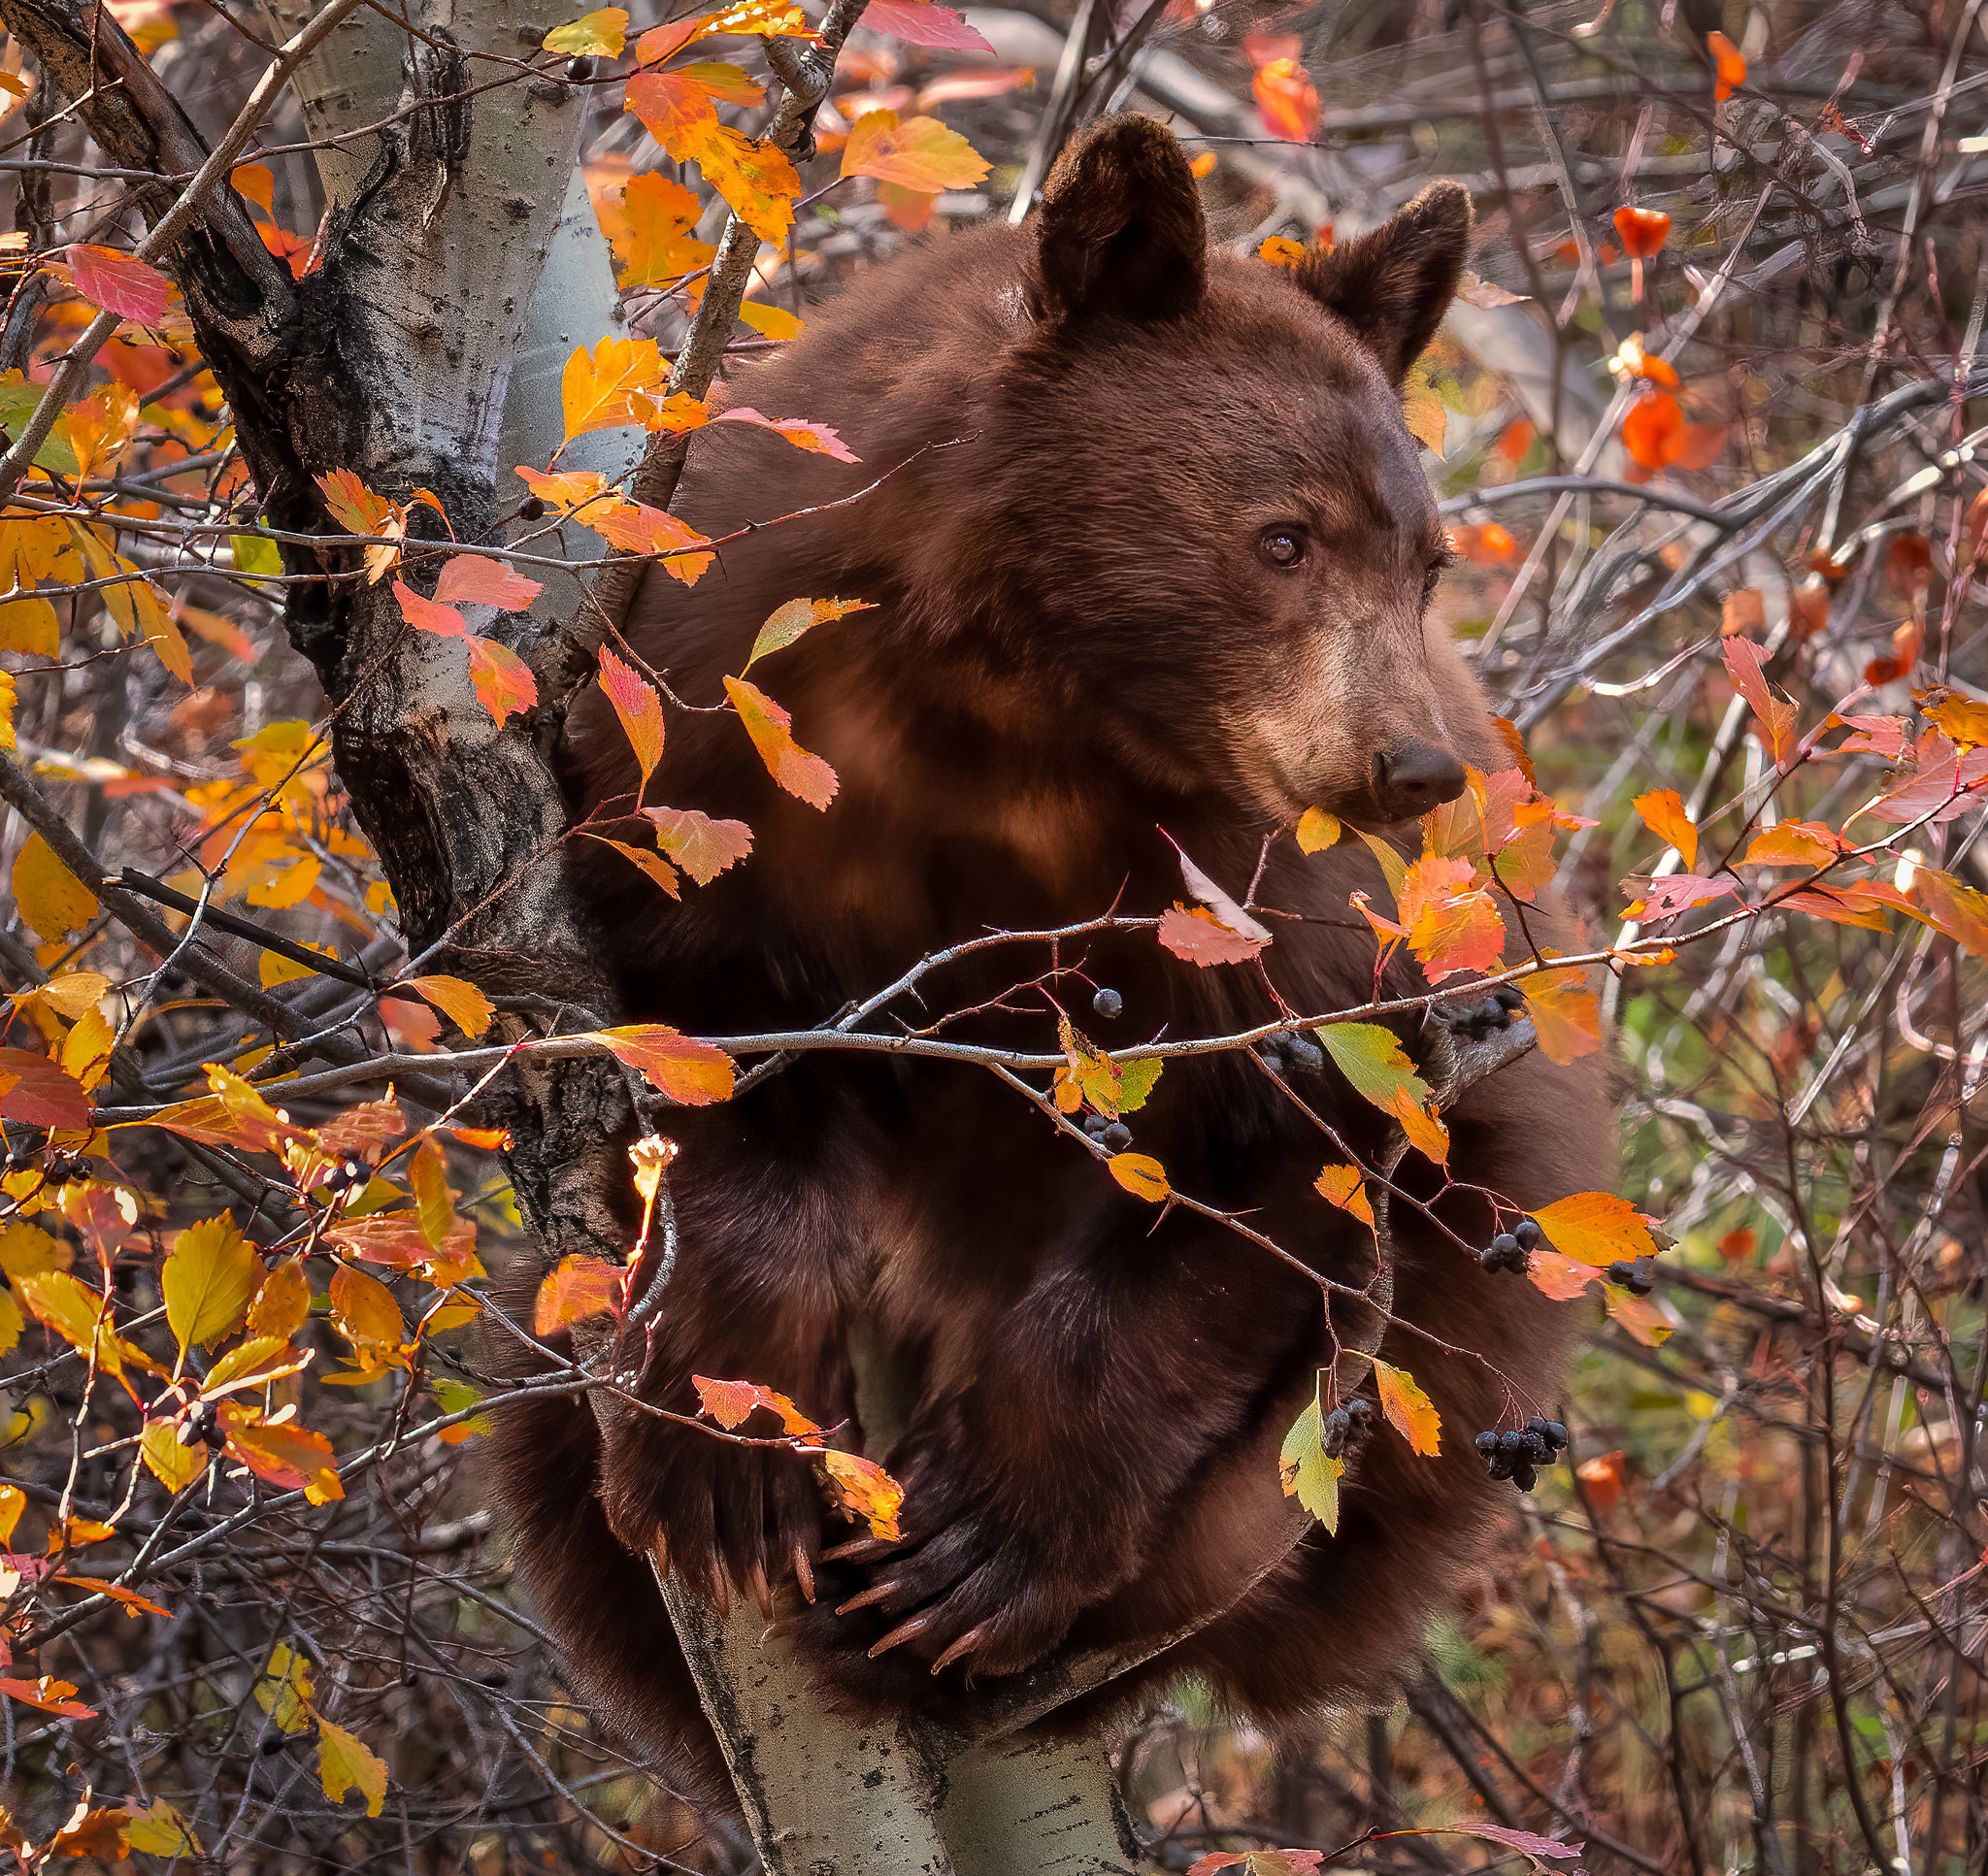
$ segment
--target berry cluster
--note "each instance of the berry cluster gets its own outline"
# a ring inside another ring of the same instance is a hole
[[[1086,1113],[1083,1124],[1086,1134],[1106,1149],[1114,1154],[1124,1151],[1131,1146],[1133,1139],[1132,1130],[1121,1120],[1114,1120],[1096,1112]]]
[[[1293,1072],[1314,1073],[1322,1070],[1324,1064],[1323,1050],[1308,1037],[1293,1035],[1269,1037],[1258,1048],[1259,1058],[1276,1073]]]
[[[1504,1432],[1486,1431],[1475,1436],[1475,1450],[1487,1460],[1490,1477],[1496,1480],[1510,1478],[1522,1492],[1530,1492],[1537,1486],[1537,1467],[1554,1464],[1570,1444],[1566,1426],[1535,1416],[1523,1429]]]
[[[1321,1449],[1328,1458],[1338,1458],[1344,1452],[1348,1444],[1371,1426],[1374,1409],[1372,1401],[1356,1397],[1325,1416],[1321,1431]]]
[[[1502,1233],[1495,1236],[1490,1245],[1478,1253],[1479,1266],[1488,1272],[1508,1271],[1523,1276],[1530,1267],[1531,1253],[1543,1243],[1543,1234],[1539,1225],[1530,1218],[1523,1218],[1510,1233]]]
[[[1654,1289],[1654,1260],[1644,1255],[1634,1260],[1617,1261],[1607,1267],[1606,1277],[1609,1283],[1628,1290],[1637,1297],[1647,1297]]]

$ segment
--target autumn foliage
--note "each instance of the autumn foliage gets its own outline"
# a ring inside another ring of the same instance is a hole
[[[597,114],[582,175],[619,292],[620,321],[558,364],[559,443],[508,478],[507,536],[480,536],[435,491],[318,477],[322,545],[468,688],[478,737],[539,723],[545,669],[519,623],[554,583],[648,561],[682,588],[722,576],[725,547],[585,455],[581,439],[666,443],[710,427],[761,452],[769,489],[801,454],[856,462],[836,428],[679,375],[728,226],[753,254],[730,346],[742,358],[790,340],[845,272],[913,230],[1002,213],[1038,139],[1078,108],[1058,61],[1176,122],[1222,239],[1269,268],[1298,268],[1440,173],[1468,179],[1482,230],[1457,316],[1409,373],[1403,412],[1441,498],[1457,564],[1434,598],[1505,711],[1506,751],[1419,825],[1385,836],[1314,809],[1266,839],[1372,858],[1341,919],[1374,964],[1374,998],[1243,1033],[1097,1041],[1084,1001],[1048,997],[1016,1093],[1088,1143],[1093,1172],[1151,1206],[1215,1208],[1136,1139],[1174,1051],[1306,1048],[1441,1169],[1451,1120],[1379,987],[1383,962],[1408,955],[1446,1003],[1505,994],[1555,1063],[1609,1052],[1624,1091],[1626,1184],[1498,1218],[1540,1299],[1583,1299],[1591,1344],[1563,1404],[1572,1463],[1544,1472],[1502,1563],[1430,1636],[1402,1707],[1273,1747],[1184,1695],[1126,1751],[1134,1813],[1162,1867],[1275,1875],[1325,1868],[1971,1870],[1983,1858],[1979,1474],[1988,1225],[1981,1100],[1988,1042],[1988,628],[1982,609],[1980,82],[1988,63],[1971,10],[1933,9],[1888,37],[1850,7],[1726,9],[1728,33],[1601,6],[1569,26],[1385,7],[1342,47],[1309,18],[1219,4],[974,16],[928,0],[871,0],[799,165],[766,134],[781,43],[812,47],[820,6],[745,0],[716,13],[600,8],[505,54],[479,84],[585,83]],[[580,1055],[613,1066],[655,1111],[726,1103],[772,1050],[656,1024],[529,1027],[530,1000],[408,952],[388,872],[353,822],[323,691],[282,624],[312,580],[268,508],[138,198],[0,8],[13,224],[0,351],[4,1038],[0,1037],[4,1848],[20,1867],[745,1868],[593,1730],[544,1647],[465,1466],[505,1392],[477,1355],[496,1270],[524,1235],[488,1086]],[[833,816],[842,779],[781,699],[781,653],[808,634],[870,631],[873,601],[823,586],[784,597],[718,695],[686,703],[613,631],[587,664],[637,762],[637,796],[551,837],[609,849],[667,915],[753,855],[754,828],[651,788],[665,743],[694,708],[808,810]],[[651,1132],[626,1166],[633,1239],[557,1262],[509,1333],[639,1342],[666,1286],[671,1144]],[[802,1400],[730,1373],[697,1378],[699,1437],[797,1453],[855,1530],[895,1537],[906,1489]],[[104,10],[214,141],[248,98],[266,53],[220,9],[131,3]],[[223,187],[289,276],[308,283],[338,235],[298,114],[263,120]],[[1199,972],[1261,972],[1280,918],[1182,863],[1178,901],[1148,917],[1098,914]],[[1278,1484],[1329,1531],[1338,1524],[1346,1425],[1327,1368],[1278,1454]],[[1374,1432],[1426,1458],[1492,1430],[1445,1425],[1409,1366],[1376,1364]],[[1387,1175],[1320,1150],[1318,1217],[1379,1234]],[[1572,907],[1577,942],[1535,943],[1545,904]],[[1058,984],[1036,944],[1015,982]]]

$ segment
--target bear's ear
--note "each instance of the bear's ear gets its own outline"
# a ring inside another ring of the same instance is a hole
[[[1127,113],[1098,119],[1074,138],[1050,174],[1034,219],[1037,246],[1027,265],[1026,289],[1031,313],[1041,320],[1074,320],[1109,313],[1135,319],[1164,319],[1188,311],[1203,295],[1208,268],[1206,221],[1189,162],[1173,133],[1149,118]]]
[[[1474,216],[1468,190],[1452,181],[1430,184],[1389,221],[1297,269],[1297,282],[1351,328],[1360,342],[1377,356],[1390,381],[1400,386],[1413,361],[1428,345],[1453,297],[1465,264]]]

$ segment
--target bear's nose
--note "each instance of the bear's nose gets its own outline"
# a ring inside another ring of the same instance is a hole
[[[1461,794],[1466,783],[1463,766],[1447,751],[1424,741],[1410,740],[1373,757],[1373,795],[1381,816],[1390,822],[1420,817]]]

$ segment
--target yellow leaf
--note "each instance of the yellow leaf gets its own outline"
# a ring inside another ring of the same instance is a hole
[[[971,188],[986,177],[990,166],[964,138],[933,117],[915,116],[901,124],[895,111],[880,110],[864,113],[857,120],[845,147],[841,176],[865,176],[923,193]]]
[[[68,870],[40,833],[31,834],[23,844],[14,866],[10,886],[22,918],[44,939],[52,943],[85,928],[98,911],[98,904],[93,894]]]
[[[1164,1168],[1159,1161],[1147,1155],[1133,1153],[1117,1153],[1109,1159],[1106,1166],[1120,1187],[1139,1198],[1155,1202],[1168,1199],[1171,1190]]]
[[[24,1317],[11,1291],[0,1287],[0,1357],[10,1353],[18,1343],[24,1329]]]
[[[1337,816],[1317,807],[1306,809],[1297,826],[1296,836],[1300,849],[1308,854],[1329,849],[1338,842],[1342,834],[1342,824]]]
[[[875,609],[875,602],[835,599],[795,599],[779,608],[765,622],[756,636],[745,667],[747,671],[762,658],[792,644],[816,625],[837,621],[856,611]]]
[[[275,1266],[263,1279],[247,1310],[247,1329],[251,1335],[285,1343],[309,1318],[312,1288],[300,1255]]]
[[[318,1761],[320,1781],[326,1797],[335,1804],[342,1804],[348,1792],[357,1791],[365,1801],[367,1816],[376,1818],[381,1815],[387,1783],[387,1766],[352,1733],[319,1718]]]
[[[17,705],[17,684],[13,673],[0,672],[0,748],[11,750],[17,747],[15,721]]]
[[[1601,1013],[1597,994],[1587,986],[1584,971],[1570,970],[1524,979],[1519,984],[1542,1052],[1556,1065],[1565,1066],[1601,1048]]]
[[[779,343],[790,342],[801,334],[803,322],[799,317],[786,309],[760,300],[747,300],[741,303],[738,316],[742,322],[767,340]]]
[[[1538,1209],[1532,1215],[1556,1251],[1584,1265],[1601,1268],[1618,1261],[1657,1255],[1659,1248],[1641,1215],[1627,1200],[1604,1192],[1583,1192]]]
[[[1633,806],[1651,832],[1678,851],[1685,872],[1694,872],[1698,852],[1698,831],[1687,815],[1682,800],[1675,790],[1650,791],[1636,799]]]
[[[878,1465],[859,1456],[829,1450],[821,1452],[822,1463],[839,1490],[845,1507],[865,1519],[873,1535],[884,1541],[899,1541],[902,1535],[897,1517],[905,1495],[902,1487]]]
[[[480,1038],[488,1029],[494,1010],[486,996],[475,985],[463,979],[447,975],[429,975],[408,980],[400,987],[415,992],[453,1023],[471,1039]]]
[[[1441,1417],[1425,1392],[1408,1372],[1376,1359],[1373,1365],[1379,1401],[1385,1415],[1419,1456],[1436,1457],[1440,1449]]]
[[[100,1369],[115,1376],[122,1373],[122,1346],[111,1324],[111,1303],[66,1271],[47,1270],[15,1278],[17,1299],[45,1326],[86,1356],[91,1356]]]
[[[225,1405],[220,1414],[230,1455],[262,1478],[283,1490],[303,1490],[308,1502],[321,1505],[345,1497],[329,1442],[322,1434],[292,1425],[269,1425]]]
[[[1988,746],[1988,704],[1953,693],[1927,692],[1918,699],[1925,717],[1955,743],[1966,747]]]
[[[1412,1146],[1435,1165],[1445,1165],[1449,1140],[1448,1132],[1433,1102],[1425,1103],[1414,1099],[1405,1088],[1387,1104]]]
[[[93,1010],[110,987],[110,979],[99,972],[88,971],[73,971],[53,978],[39,991],[43,1001],[64,1017],[74,1021]]]
[[[65,1037],[59,1058],[61,1069],[87,1091],[96,1088],[109,1070],[115,1037],[111,1025],[98,1008],[92,1006],[85,1009]]]
[[[168,1800],[157,1799],[133,1815],[124,1835],[128,1850],[191,1864],[204,1857],[204,1850],[197,1836]]]
[[[715,255],[715,247],[694,238],[703,206],[695,192],[666,177],[648,172],[629,178],[621,196],[623,233],[613,245],[624,263],[617,283],[625,288],[643,286],[665,287],[703,267]]]
[[[17,1279],[44,1271],[68,1270],[73,1261],[73,1253],[68,1245],[33,1225],[17,1220],[0,1227],[0,1268],[8,1277]]]
[[[0,1482],[0,1549],[12,1551],[15,1531],[26,1505],[26,1497],[21,1488],[11,1483]]]
[[[311,1662],[285,1643],[277,1643],[253,1691],[255,1701],[281,1732],[289,1735],[306,1729],[311,1724],[310,1704],[315,1695],[315,1672]]]
[[[261,954],[258,969],[259,981],[264,989],[272,989],[315,974],[309,966],[296,962],[274,951],[266,951]],[[327,957],[337,956],[332,947],[304,940],[304,948]]]
[[[1314,1181],[1315,1189],[1334,1205],[1348,1212],[1371,1227],[1375,1226],[1375,1217],[1359,1168],[1346,1165],[1327,1165]]]
[[[168,1322],[184,1355],[187,1350],[221,1339],[239,1328],[263,1272],[251,1246],[225,1214],[199,1223],[178,1234],[163,1266],[160,1280]]]
[[[50,660],[59,656],[59,622],[51,603],[45,599],[25,596],[0,605],[0,651],[14,651]]]
[[[588,1318],[609,1312],[616,1306],[623,1271],[621,1267],[597,1258],[576,1254],[567,1256],[542,1280],[535,1302],[534,1333],[542,1337]]]
[[[432,1248],[443,1249],[454,1220],[454,1196],[448,1185],[446,1158],[431,1137],[417,1144],[410,1168],[410,1183],[415,1200],[421,1232]]]
[[[613,7],[592,11],[547,33],[541,44],[546,50],[569,56],[619,57],[623,49],[630,15],[624,8]]]
[[[387,1351],[397,1357],[405,1329],[399,1305],[386,1286],[365,1272],[342,1265],[332,1272],[329,1289],[329,1307],[333,1322],[343,1335],[362,1351]]]
[[[162,1419],[149,1422],[141,1434],[140,1448],[145,1464],[168,1492],[177,1494],[201,1477],[206,1471],[210,1456],[205,1444],[197,1441],[191,1448],[180,1442],[178,1426],[172,1421]]]
[[[1295,1497],[1329,1533],[1336,1533],[1339,1517],[1339,1483],[1344,1468],[1342,1458],[1324,1454],[1322,1441],[1323,1422],[1316,1395],[1284,1436],[1279,1455],[1279,1473],[1284,1497]]]
[[[658,412],[668,373],[655,340],[610,335],[600,340],[590,354],[583,346],[576,349],[568,360],[560,379],[566,440],[599,429],[645,425]]]

